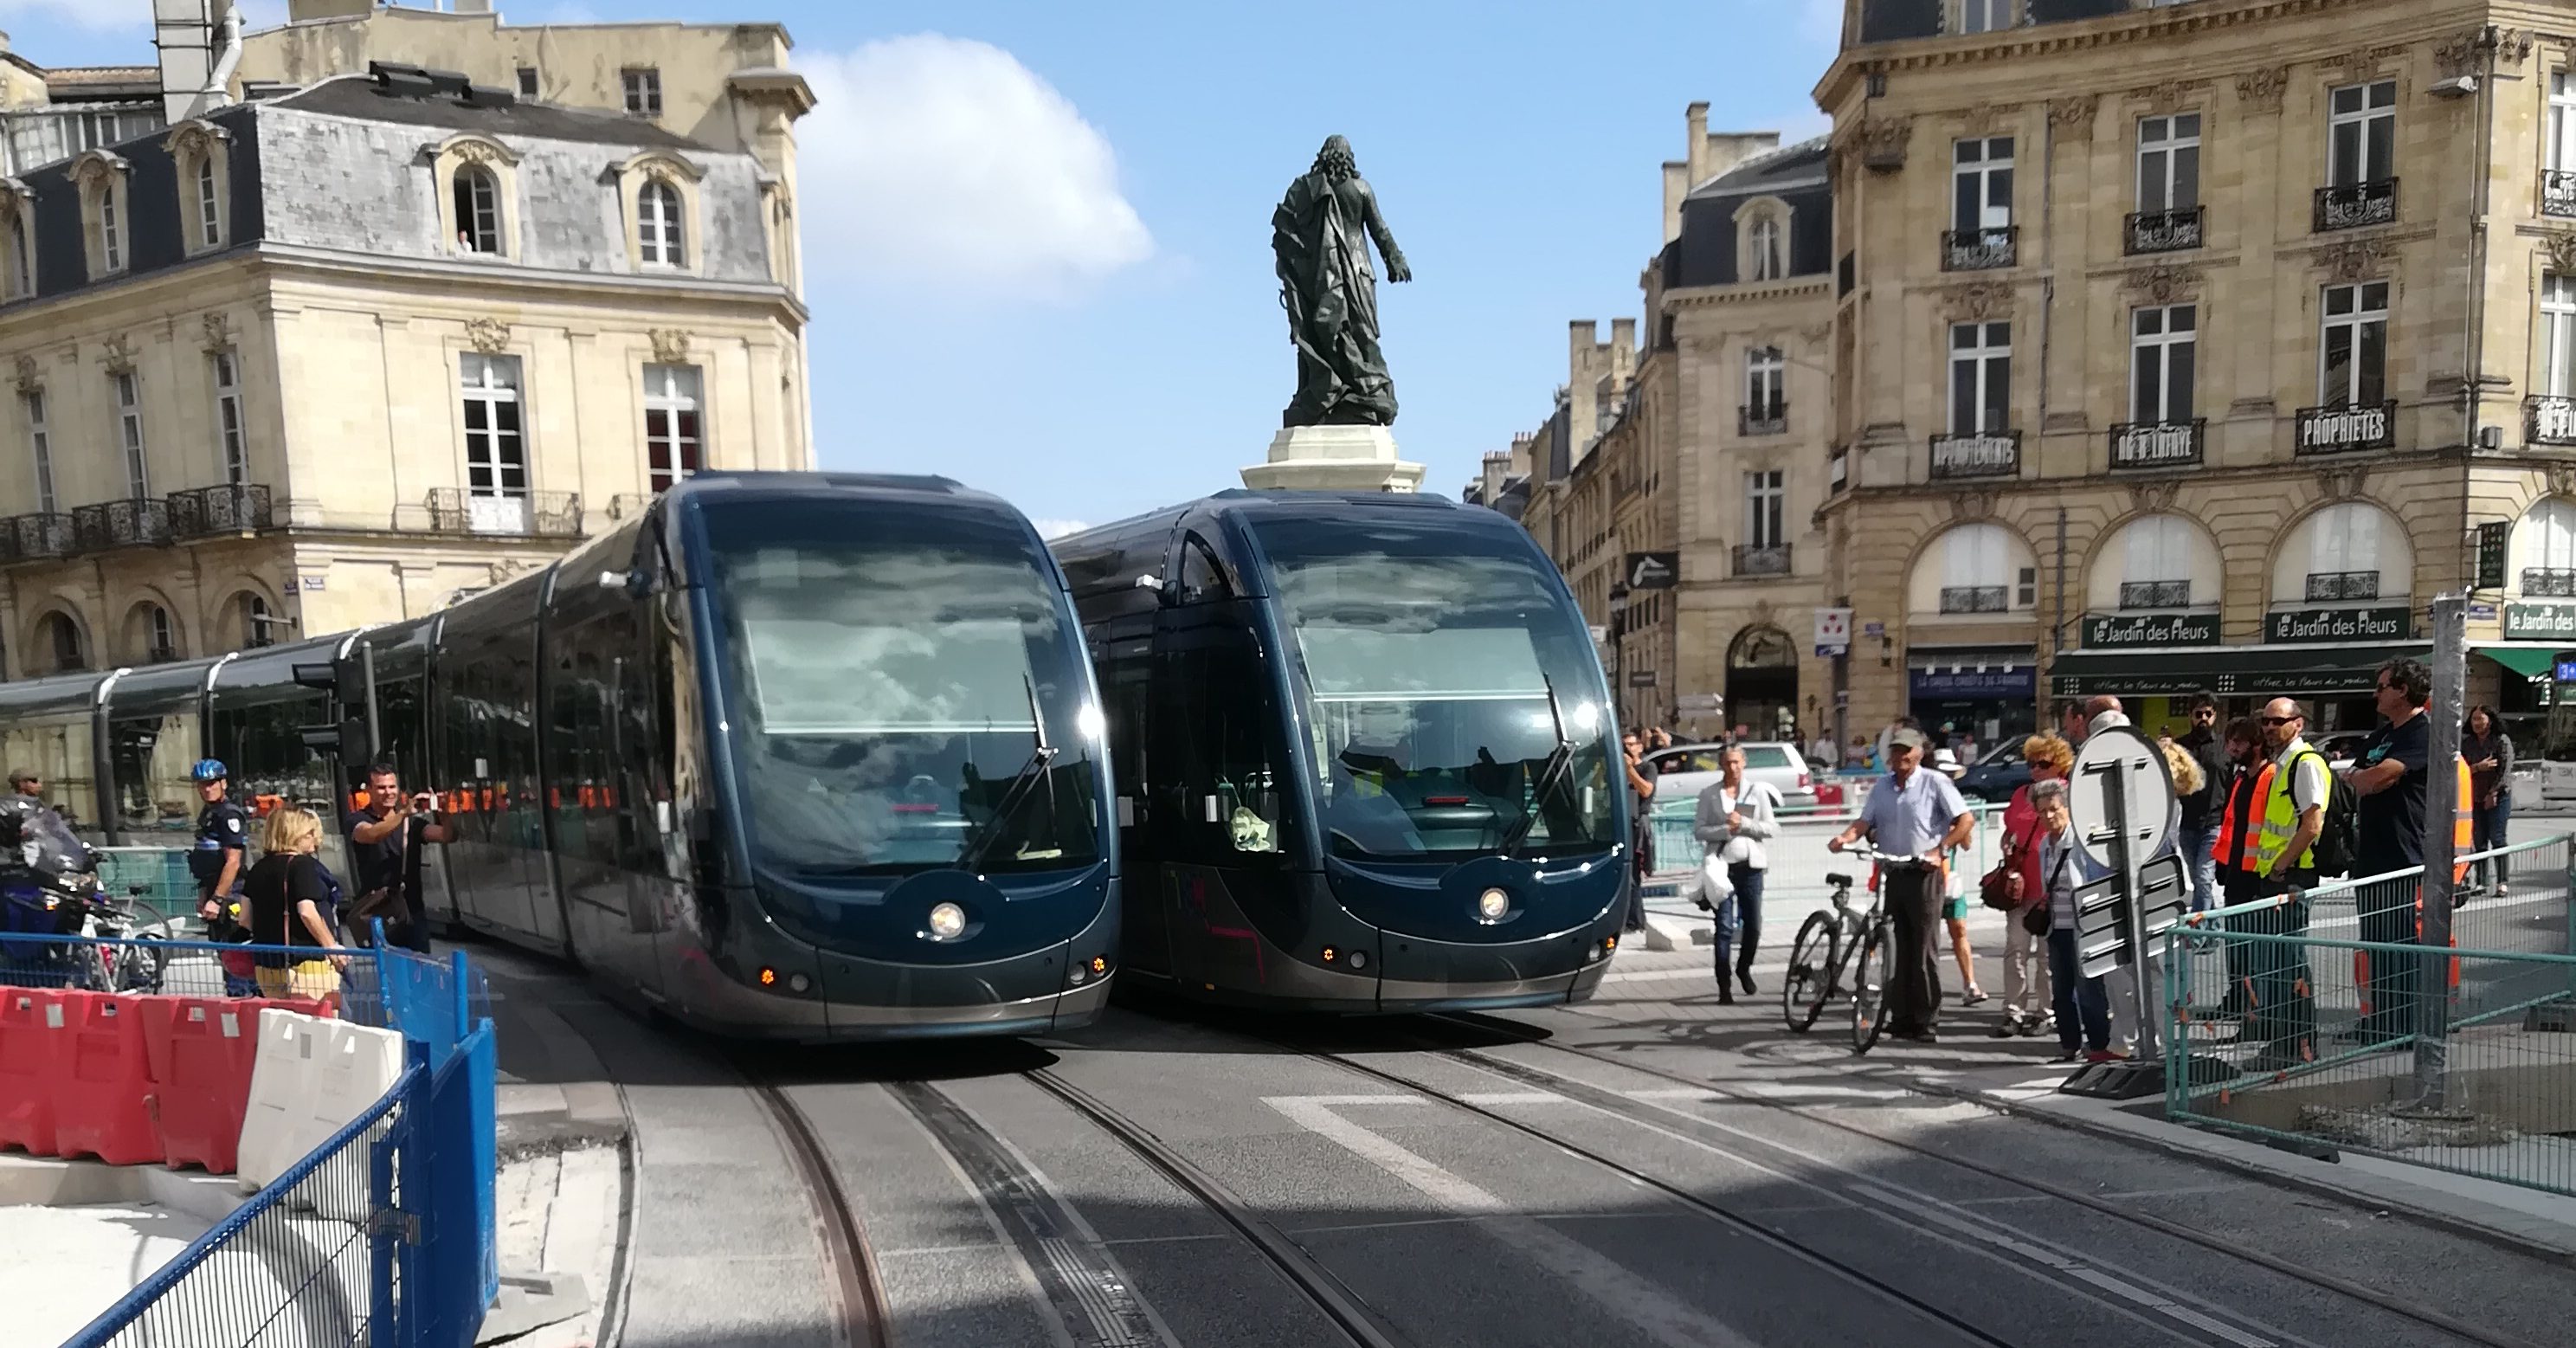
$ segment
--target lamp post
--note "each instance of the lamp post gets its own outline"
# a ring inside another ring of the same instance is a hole
[[[1608,592],[1611,620],[1613,705],[1618,711],[1618,720],[1623,731],[1628,727],[1624,665],[1625,618],[1630,592],[1624,581],[1615,581]]]

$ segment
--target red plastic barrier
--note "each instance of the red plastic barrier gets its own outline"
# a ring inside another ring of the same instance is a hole
[[[0,987],[0,1149],[15,1148],[46,1157],[55,1154],[58,1086],[71,1037],[58,991],[42,988]]]
[[[162,1150],[145,1102],[151,1086],[140,998],[83,992],[59,992],[71,1044],[58,1064],[54,1154],[67,1158],[88,1154],[110,1164],[129,1165],[161,1160]]]
[[[156,997],[141,1001],[150,1087],[146,1105],[158,1139],[159,1159],[172,1167],[196,1163],[212,1174],[231,1174],[236,1166],[238,1141],[248,1102],[259,1009],[272,1003],[251,999]]]

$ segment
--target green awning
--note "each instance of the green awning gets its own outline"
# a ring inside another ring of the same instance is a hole
[[[2540,677],[2548,675],[2553,671],[2556,651],[2550,649],[2497,645],[2480,645],[2472,648],[2479,654],[2525,677]]]

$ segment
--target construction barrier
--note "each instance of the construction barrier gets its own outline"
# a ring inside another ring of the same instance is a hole
[[[15,1149],[42,1156],[54,1155],[56,1102],[54,1084],[64,1076],[63,1056],[68,1046],[59,994],[47,988],[11,988],[0,991],[0,1149]]]
[[[69,1035],[67,1070],[55,1077],[55,1155],[66,1158],[91,1156],[113,1165],[134,1165],[160,1161],[162,1149],[145,1102],[151,1086],[144,1040],[144,1018],[136,999],[89,992],[67,991],[56,993],[64,1012],[62,1033]]]

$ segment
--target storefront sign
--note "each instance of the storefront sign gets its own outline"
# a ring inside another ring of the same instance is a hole
[[[2089,648],[2215,645],[2219,640],[2219,619],[2217,614],[2156,613],[2127,615],[2088,615],[2083,622],[2084,645]]]
[[[2501,589],[2505,586],[2510,522],[2499,521],[2480,524],[2477,529],[2475,589]]]
[[[1910,671],[1910,700],[1925,701],[2011,699],[2028,699],[2036,696],[2036,670],[2031,664],[2018,666],[1917,668]]]
[[[2503,605],[2503,637],[2508,640],[2522,639],[2539,640],[2576,640],[2576,603],[2511,602]]]
[[[2394,606],[2360,608],[2325,608],[2276,611],[2267,615],[2265,641],[2273,643],[2352,642],[2412,639],[2412,609]]]

